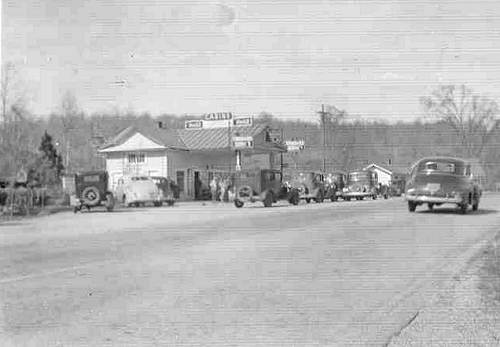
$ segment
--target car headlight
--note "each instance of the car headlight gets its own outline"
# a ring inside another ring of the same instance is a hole
[[[406,194],[411,195],[415,194],[415,188],[411,188],[407,190]]]

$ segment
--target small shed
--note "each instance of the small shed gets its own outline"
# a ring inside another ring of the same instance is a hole
[[[378,179],[378,183],[389,186],[391,184],[393,172],[389,170],[378,165],[374,163],[371,164],[364,168],[364,170],[371,170],[376,172],[377,174]]]

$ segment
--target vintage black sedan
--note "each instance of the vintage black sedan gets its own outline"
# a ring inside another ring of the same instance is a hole
[[[470,205],[473,211],[477,210],[482,192],[481,188],[474,180],[471,170],[471,164],[467,161],[463,159],[448,157],[431,157],[421,159],[413,165],[406,185],[405,198],[408,203],[408,210],[413,213],[418,205],[427,204],[429,209],[444,204],[453,204],[457,206],[462,214],[466,213]]]

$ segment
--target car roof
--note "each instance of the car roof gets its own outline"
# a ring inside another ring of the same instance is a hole
[[[461,163],[466,164],[470,163],[469,162],[468,160],[456,157],[454,157],[448,156],[450,157],[444,156],[435,156],[433,157],[424,157],[417,161],[417,163],[420,163],[426,161],[452,161]]]

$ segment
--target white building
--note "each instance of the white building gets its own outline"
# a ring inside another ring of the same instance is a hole
[[[247,126],[243,126],[191,129],[167,129],[159,127],[129,127],[120,132],[101,148],[99,152],[105,156],[106,166],[110,179],[110,189],[114,190],[119,178],[128,175],[162,176],[171,178],[180,186],[181,198],[194,199],[201,194],[200,189],[208,184],[215,173],[221,173],[228,174],[235,171],[236,163],[235,149],[232,139],[237,138],[252,138],[251,148],[241,149],[240,163],[243,168],[259,167],[264,168],[276,167],[279,163],[275,154],[286,151],[284,146],[269,140],[268,127],[262,124],[254,124]]]
[[[364,168],[364,170],[371,170],[377,173],[378,179],[378,183],[389,186],[391,184],[393,172],[376,164],[373,163]]]

